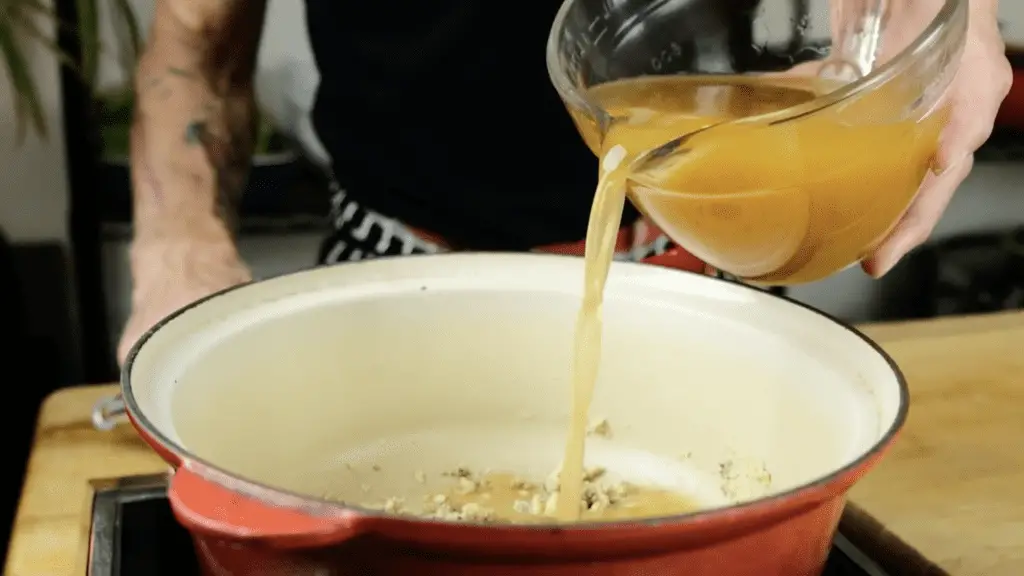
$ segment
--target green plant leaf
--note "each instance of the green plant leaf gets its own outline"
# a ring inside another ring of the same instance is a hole
[[[133,77],[136,61],[141,50],[141,33],[137,17],[131,5],[130,0],[111,0],[113,4],[113,8],[116,13],[115,15],[124,25],[127,36],[127,45],[121,52],[121,64],[128,72]]]
[[[90,90],[94,89],[97,81],[100,51],[100,42],[98,18],[99,18],[97,0],[74,0],[78,19],[78,34],[81,51],[81,73]]]
[[[16,13],[10,4],[0,14],[0,56],[2,56],[13,92],[15,114],[17,125],[17,142],[23,143],[26,133],[26,125],[30,126],[44,139],[48,133],[46,118],[40,99],[38,89],[30,67],[19,44],[18,30],[11,16]]]
[[[46,31],[42,29],[39,22],[30,14],[21,13],[12,16],[11,20],[14,25],[14,29],[21,34],[44,47],[54,55],[62,65],[66,66],[80,73],[80,71],[76,63],[60,48],[55,40]]]
[[[78,19],[77,26],[61,20],[47,0],[0,0],[0,57],[3,61],[12,90],[12,104],[17,122],[18,140],[23,141],[29,127],[45,139],[47,132],[47,121],[33,73],[25,56],[25,41],[35,42],[44,47],[63,65],[70,68],[79,75],[91,92],[96,93],[101,47],[99,24],[99,0],[75,0]],[[132,72],[140,51],[141,32],[138,20],[129,0],[111,0],[113,15],[122,25],[125,33],[122,43],[122,64]],[[81,49],[80,62],[76,62],[62,50],[43,25],[44,21],[52,22],[60,29],[77,34]]]
[[[8,0],[9,6],[16,11],[31,11],[45,16],[55,21],[58,20],[55,7],[46,3],[41,0]]]
[[[81,76],[82,72],[81,68],[67,53],[62,50],[49,32],[40,28],[38,16],[55,25],[57,29],[69,32],[77,36],[78,31],[75,27],[59,18],[54,8],[48,5],[41,0],[7,0],[10,2],[9,19],[20,30],[49,50],[63,65],[68,66],[77,74]]]

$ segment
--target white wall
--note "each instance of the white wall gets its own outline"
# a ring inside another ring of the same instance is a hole
[[[57,64],[51,54],[37,42],[25,41],[26,56],[31,64],[31,70],[40,89],[40,95],[49,123],[49,137],[45,141],[31,134],[19,146],[13,107],[13,98],[5,67],[0,66],[0,228],[14,241],[29,241],[65,240],[67,236],[67,191],[62,114]]]
[[[1014,46],[1024,46],[1024,3],[1020,0],[1002,0],[999,4],[999,17],[1003,25],[1002,33],[1007,44]]]

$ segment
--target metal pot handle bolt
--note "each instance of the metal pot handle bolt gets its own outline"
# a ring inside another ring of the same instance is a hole
[[[109,431],[116,427],[118,420],[125,415],[126,409],[121,393],[117,395],[101,399],[94,405],[91,417],[94,428],[101,431]]]

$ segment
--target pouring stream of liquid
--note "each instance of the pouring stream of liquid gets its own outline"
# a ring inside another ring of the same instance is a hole
[[[576,322],[573,361],[571,369],[572,386],[570,427],[563,459],[556,516],[559,521],[571,522],[580,519],[584,480],[584,458],[589,409],[591,404],[601,355],[603,292],[612,261],[626,197],[627,180],[646,173],[651,174],[666,168],[666,164],[684,157],[696,136],[705,137],[726,125],[763,122],[763,118],[756,117],[733,118],[719,121],[682,135],[664,144],[632,158],[634,152],[615,145],[602,153],[601,174],[590,213],[585,251],[584,295]],[[818,71],[820,78],[855,80],[870,70],[874,62],[886,0],[843,0],[845,9],[853,3],[872,3],[875,9],[866,21],[858,22],[853,30],[844,29],[840,36],[841,42],[838,57],[825,61]],[[798,114],[790,114],[774,122],[764,122],[764,129],[814,114],[841,101],[825,98]],[[614,130],[614,120],[608,131]]]

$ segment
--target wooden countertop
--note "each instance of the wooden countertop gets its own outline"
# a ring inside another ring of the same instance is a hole
[[[887,531],[919,551],[935,565],[911,558],[914,576],[948,573],[953,576],[1024,576],[1024,451],[1019,445],[1024,436],[1024,313],[1012,313],[864,327],[892,354],[908,376],[912,394],[912,407],[906,429],[891,453],[851,494],[855,505],[843,529]],[[51,396],[42,408],[6,566],[6,576],[76,576],[84,574],[92,480],[163,472],[167,467],[141,442],[126,423],[109,433],[92,429],[90,414],[94,401],[115,391],[113,385],[63,390]]]

